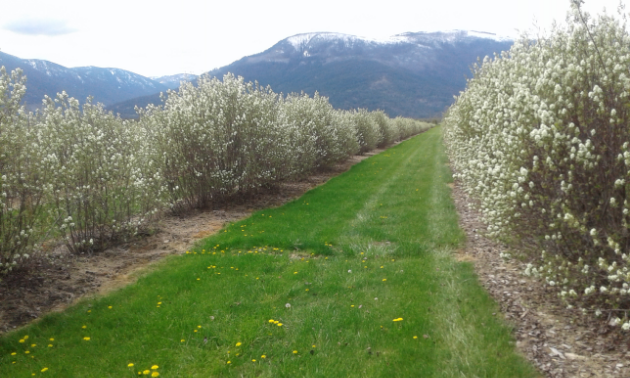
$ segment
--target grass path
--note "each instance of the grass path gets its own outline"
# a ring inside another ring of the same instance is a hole
[[[282,207],[256,212],[250,218],[230,225],[183,256],[168,258],[136,283],[105,297],[86,300],[62,313],[48,315],[39,322],[0,338],[0,377],[126,377],[139,376],[188,377],[535,377],[538,373],[515,352],[509,328],[492,315],[497,308],[478,284],[470,263],[455,262],[451,253],[464,242],[447,184],[451,179],[441,144],[440,129],[434,129],[355,165],[351,170]]]

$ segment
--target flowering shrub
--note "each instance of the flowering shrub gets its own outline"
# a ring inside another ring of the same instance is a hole
[[[603,309],[611,314],[611,321],[630,331],[627,312],[630,308],[629,233],[630,147],[630,39],[625,24],[606,14],[592,19],[581,11],[578,2],[572,9],[572,19],[565,28],[556,27],[549,37],[534,42],[524,37],[508,51],[492,59],[486,57],[467,87],[449,110],[444,121],[444,137],[456,175],[470,194],[477,198],[488,226],[488,235],[505,242],[515,243],[530,256],[531,262],[525,273],[541,277],[570,307],[577,306],[585,313],[601,314]]]
[[[369,112],[365,109],[359,109],[352,112],[352,117],[355,124],[356,136],[359,146],[359,153],[363,154],[376,148],[383,138],[378,125]]]
[[[178,91],[169,91],[163,108],[151,106],[142,114],[140,122],[147,131],[155,148],[154,160],[161,169],[171,204],[177,208],[184,209],[194,207],[200,208],[242,192],[274,183],[288,177],[293,173],[291,136],[282,123],[281,104],[279,97],[268,88],[262,88],[252,83],[244,83],[242,79],[227,74],[223,81],[202,77],[196,87],[189,83],[185,84]]]
[[[327,167],[344,160],[358,151],[358,146],[353,125],[344,123],[337,115],[327,98],[319,96],[317,92],[312,99],[307,95],[288,95],[283,105],[284,121],[296,129],[300,136],[302,142],[298,142],[302,150],[299,156],[303,156],[301,163],[305,165],[308,161],[306,172],[319,167]]]
[[[124,122],[103,110],[101,105],[93,105],[90,98],[81,108],[78,101],[67,96],[64,91],[54,100],[47,97],[44,101],[45,105],[35,132],[34,147],[46,152],[44,160],[47,164],[46,169],[52,172],[50,179],[46,182],[49,211],[58,222],[58,231],[64,236],[71,251],[78,252],[103,249],[108,243],[137,233],[162,206],[161,201],[162,180],[160,173],[148,160],[149,147],[145,131],[132,122]]]
[[[27,142],[32,139],[33,130],[31,117],[26,114],[20,104],[26,90],[25,79],[19,69],[8,75],[4,67],[0,67],[0,273],[5,273],[28,258],[45,229],[43,207],[44,187],[50,176],[50,171],[45,169],[46,164],[41,158],[42,152]]]
[[[380,148],[390,144],[399,139],[399,136],[395,126],[383,111],[376,111],[371,113],[372,117],[374,121],[378,127],[380,136],[378,145],[376,146]]]
[[[164,96],[164,105],[139,109],[139,122],[121,120],[88,99],[83,106],[63,92],[54,99],[45,97],[41,114],[26,114],[19,104],[25,92],[24,79],[18,70],[9,76],[3,68],[0,73],[0,272],[5,273],[25,259],[47,238],[61,236],[73,253],[96,251],[146,230],[161,211],[170,208],[173,212],[205,207],[248,192],[306,174],[318,168],[331,166],[358,152],[363,152],[428,128],[428,124],[410,120],[391,121],[382,113],[370,113],[365,110],[351,112],[334,110],[326,98],[319,96],[293,95],[285,96],[228,74],[221,80],[202,76],[197,86],[187,83]]]

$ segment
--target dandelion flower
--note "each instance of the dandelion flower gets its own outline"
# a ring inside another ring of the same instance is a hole
[[[27,335],[26,335],[22,338],[25,340],[26,340],[30,337]]]
[[[85,341],[89,341],[90,339],[90,337],[85,337],[83,338]]]
[[[261,358],[264,359],[266,358],[266,355],[263,354],[262,356],[261,354]]]
[[[151,375],[151,377],[157,377],[161,374],[158,372],[153,372]]]
[[[268,322],[270,323],[274,323],[275,322],[274,319],[270,319]]]
[[[236,345],[236,347],[238,347],[242,345],[242,343],[241,342],[237,342]]]
[[[304,290],[307,292],[310,290],[308,288]]]
[[[231,361],[227,361],[227,364],[231,364]]]
[[[82,329],[86,329],[87,327],[88,326],[84,325],[83,324]]]
[[[312,348],[316,348],[316,345],[312,345]]]
[[[25,341],[25,339],[21,339],[20,338],[19,343],[24,343]]]
[[[50,338],[49,341],[54,341],[54,338]]]
[[[417,336],[413,336],[413,339],[417,339],[418,337]]]
[[[143,373],[145,375],[146,375],[150,374],[150,370],[146,369],[148,370],[144,370]]]
[[[25,351],[25,354],[30,354],[30,351],[26,350],[28,351]]]
[[[180,342],[183,342],[181,343],[185,342],[185,339],[181,339]]]
[[[158,365],[154,365],[150,368],[153,370],[155,370],[159,369],[159,366]]]
[[[252,359],[252,362],[256,362],[256,359]]]
[[[283,323],[277,323],[277,326],[281,327],[282,325],[283,327]]]
[[[36,344],[32,344],[31,347],[36,347]]]
[[[298,352],[299,351],[295,350],[294,349],[293,354],[297,354]]]
[[[128,367],[132,367],[135,365],[133,363],[129,363],[128,366]]]
[[[112,306],[108,306],[108,309],[112,309],[114,307]]]
[[[387,281],[387,279],[383,278],[385,279],[382,279],[383,282]]]
[[[351,307],[355,307],[355,305],[351,305]]]
[[[41,369],[41,372],[45,372],[49,369],[47,367],[43,367],[45,368]]]
[[[12,352],[11,355],[14,356],[18,353],[15,352]]]
[[[48,344],[48,347],[53,347],[53,344]]]

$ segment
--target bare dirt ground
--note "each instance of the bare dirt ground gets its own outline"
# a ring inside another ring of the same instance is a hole
[[[2,278],[0,282],[0,334],[29,323],[52,311],[61,311],[85,296],[101,295],[134,282],[140,273],[157,261],[169,255],[182,254],[198,240],[213,234],[220,230],[227,223],[247,218],[254,210],[279,206],[302,195],[309,190],[348,170],[353,165],[368,157],[383,152],[380,148],[364,155],[354,156],[347,161],[328,170],[318,172],[300,181],[282,183],[275,190],[249,197],[238,204],[231,203],[226,209],[199,211],[185,217],[167,216],[158,223],[158,232],[150,236],[131,241],[92,255],[73,255],[62,245],[53,250],[53,261],[39,260],[29,267],[22,269]]]
[[[508,323],[513,326],[518,348],[546,377],[630,377],[630,335],[622,333],[619,327],[610,327],[605,320],[595,321],[581,317],[575,310],[569,310],[560,303],[552,292],[547,290],[541,282],[523,275],[526,264],[515,260],[504,261],[498,254],[506,248],[485,238],[481,232],[487,228],[481,221],[480,214],[474,210],[470,199],[457,182],[453,187],[453,195],[460,218],[460,226],[467,234],[467,246],[457,255],[460,260],[473,262],[481,283],[501,306],[501,312],[496,316],[504,316]]]

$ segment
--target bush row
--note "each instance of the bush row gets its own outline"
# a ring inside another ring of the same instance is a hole
[[[630,287],[629,257],[630,241],[630,126],[630,39],[624,22],[605,14],[592,18],[574,5],[566,26],[556,26],[549,36],[535,41],[525,36],[506,52],[492,59],[487,58],[475,69],[474,76],[446,114],[443,132],[456,177],[477,200],[488,225],[487,233],[525,253],[530,262],[525,273],[541,277],[549,288],[554,289],[570,308],[579,308],[584,314],[607,315],[612,323],[629,331]]]
[[[88,99],[84,105],[62,93],[54,99],[45,98],[42,110],[36,114],[26,113],[19,105],[25,90],[25,78],[18,72],[8,74],[2,67],[0,79],[0,272],[7,272],[40,250],[44,241],[61,237],[72,252],[96,251],[143,231],[165,210],[180,212],[219,204],[236,196],[275,185],[285,180],[300,178],[316,169],[329,167],[354,155],[409,137],[428,128],[429,124],[402,118],[391,120],[382,112],[369,112],[365,110],[341,111],[333,109],[325,97],[292,94],[285,96],[228,74],[221,80],[203,76],[196,87],[189,83],[163,97],[164,105],[138,109],[140,121],[123,121]]]

